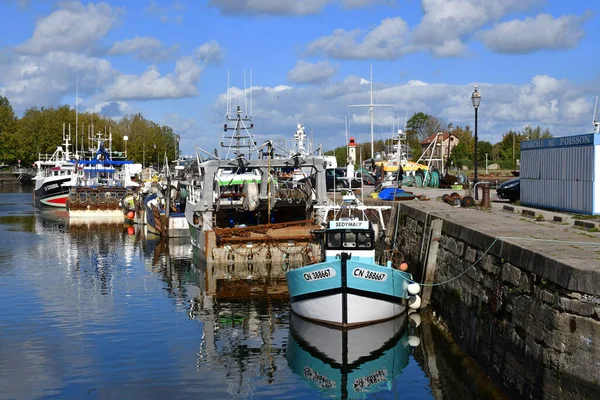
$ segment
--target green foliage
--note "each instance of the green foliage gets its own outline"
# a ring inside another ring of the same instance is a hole
[[[423,141],[428,137],[442,130],[442,124],[436,117],[420,112],[414,114],[406,123],[407,135],[409,131],[416,135],[416,136],[419,141]],[[411,149],[415,150],[415,148],[411,146]]]
[[[89,135],[101,132],[108,139],[108,132],[112,133],[112,151],[127,152],[128,158],[145,165],[158,163],[163,164],[165,155],[171,160],[176,158],[177,139],[173,129],[168,126],[161,126],[139,114],[125,116],[119,121],[94,113],[81,113],[76,117],[75,110],[65,105],[55,108],[28,108],[20,119],[15,116],[8,99],[0,96],[0,161],[13,164],[20,160],[27,166],[37,160],[40,154],[52,154],[62,142],[63,128],[68,132],[70,127],[72,150],[74,152],[76,143],[78,149],[90,149]],[[124,136],[129,137],[126,146]],[[80,125],[76,129],[76,119]]]

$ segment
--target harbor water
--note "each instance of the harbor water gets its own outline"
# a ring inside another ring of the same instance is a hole
[[[70,221],[64,211],[34,209],[30,188],[0,187],[0,399],[61,398],[152,398],[259,399],[353,398],[456,399],[496,398],[502,396],[425,317],[421,323],[407,316],[373,327],[345,332],[306,322],[291,315],[284,284],[259,268],[218,274],[202,265],[195,256],[189,240],[164,242],[136,227],[98,221]],[[217,276],[226,276],[217,282],[207,282]]]

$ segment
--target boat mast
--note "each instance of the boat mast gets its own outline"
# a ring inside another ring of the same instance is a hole
[[[595,133],[600,133],[600,121],[599,121],[596,119],[597,115],[597,108],[598,100],[598,96],[596,96],[595,103],[593,120],[593,124],[595,128]]]
[[[77,74],[76,87],[76,97],[75,101],[76,109],[76,118],[75,133],[76,137],[75,152],[75,157],[78,158],[78,76]]]
[[[371,158],[375,158],[374,151],[374,107],[394,107],[394,105],[388,104],[373,104],[373,84],[372,65],[370,65],[370,104],[355,105],[351,105],[348,107],[369,107],[370,117],[370,122],[371,144]]]

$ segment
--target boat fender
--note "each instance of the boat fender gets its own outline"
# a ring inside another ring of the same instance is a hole
[[[408,344],[412,347],[418,347],[420,344],[420,338],[416,336],[412,336],[412,335],[408,337]]]
[[[418,312],[414,312],[409,314],[409,321],[411,326],[416,328],[416,327],[420,326],[421,322],[421,319],[420,314],[416,313]],[[415,310],[410,310],[413,311]]]
[[[411,295],[410,297],[409,295],[408,302],[409,308],[414,309],[419,309],[421,304],[421,299],[419,295]]]
[[[411,295],[416,295],[420,293],[420,285],[416,283],[410,283],[407,288],[408,293]]]
[[[407,271],[408,267],[408,264],[406,262],[402,262],[400,265],[399,269],[402,271]]]

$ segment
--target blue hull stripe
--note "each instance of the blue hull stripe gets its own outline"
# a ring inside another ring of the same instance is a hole
[[[347,261],[346,269],[347,273],[346,286],[348,291],[358,291],[358,293],[373,293],[367,297],[376,298],[373,296],[384,296],[387,298],[404,298],[408,297],[405,287],[405,282],[411,282],[412,280],[410,275],[401,271],[386,267],[358,262],[351,259]],[[288,271],[287,276],[288,286],[291,298],[311,298],[322,297],[323,293],[338,289],[340,294],[343,286],[342,279],[342,269],[340,259],[335,262],[327,262],[311,265]],[[335,271],[336,275],[331,278],[307,281],[303,275],[325,268],[331,268]],[[385,281],[380,281],[365,279],[352,275],[356,268],[387,275]]]

